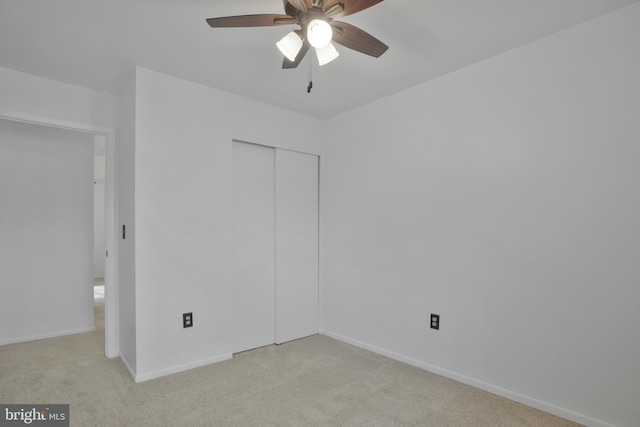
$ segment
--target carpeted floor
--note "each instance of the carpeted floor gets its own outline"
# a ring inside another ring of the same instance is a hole
[[[135,384],[118,359],[105,359],[103,330],[71,336],[0,346],[0,403],[70,403],[71,426],[403,426],[472,427],[577,426],[571,422],[324,336],[314,336],[278,346],[273,345],[235,355],[231,360],[141,383]]]

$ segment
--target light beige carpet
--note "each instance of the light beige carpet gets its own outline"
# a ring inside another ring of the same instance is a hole
[[[323,336],[315,336],[278,346],[274,345],[239,354],[231,360],[138,384],[134,383],[118,359],[105,359],[104,354],[104,334],[100,331],[0,347],[0,403],[70,403],[71,426],[403,426],[472,427],[572,426],[576,424],[491,394]]]

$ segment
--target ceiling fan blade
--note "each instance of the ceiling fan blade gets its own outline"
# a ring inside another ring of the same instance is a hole
[[[284,0],[285,13],[290,16],[295,16],[300,12],[286,0]]]
[[[296,11],[305,12],[313,7],[318,0],[283,0],[284,5],[286,13],[295,17]],[[291,9],[293,9],[293,14],[291,10]]]
[[[212,18],[206,20],[209,25],[214,28],[237,27],[255,27],[280,25],[293,23],[288,21],[295,19],[291,16],[287,15],[265,14],[259,14],[257,15],[247,15]]]
[[[296,57],[294,61],[289,61],[286,57],[284,58],[282,68],[285,69],[292,69],[297,67],[305,56],[309,49],[310,49],[310,45],[309,43],[305,41],[300,51]]]
[[[325,11],[329,9],[333,6],[340,3],[344,4],[344,11],[340,13],[334,15],[333,17],[341,17],[350,15],[359,12],[377,4],[384,0],[326,0],[322,6]]]
[[[331,25],[334,31],[332,40],[346,47],[374,57],[380,57],[388,48],[388,46],[364,31],[352,25],[345,23],[346,22],[332,21]]]
[[[310,7],[308,4],[309,2],[306,0],[287,0],[289,4],[293,6],[298,10],[302,12],[307,12]]]

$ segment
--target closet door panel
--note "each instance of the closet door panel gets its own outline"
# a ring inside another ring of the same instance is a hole
[[[238,142],[233,142],[233,219],[234,259],[232,284],[233,288],[233,351],[235,353],[275,343],[274,284],[274,148]]]
[[[276,291],[276,344],[319,333],[318,313],[318,156],[278,149],[276,153],[275,184],[275,203]]]

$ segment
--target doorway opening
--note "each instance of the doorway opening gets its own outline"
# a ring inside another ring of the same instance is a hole
[[[20,122],[24,124],[34,125],[41,132],[46,133],[49,128],[53,133],[57,129],[72,131],[87,135],[88,140],[94,143],[94,147],[91,151],[95,153],[95,140],[101,140],[104,148],[101,153],[103,158],[103,183],[104,188],[103,203],[103,218],[104,240],[100,251],[103,255],[102,261],[104,268],[102,275],[104,282],[103,316],[101,316],[104,325],[105,345],[105,353],[107,357],[114,357],[119,354],[118,343],[118,326],[117,319],[118,291],[117,274],[116,221],[115,202],[116,198],[115,177],[115,129],[62,120],[53,118],[20,113],[10,113],[0,112],[0,118],[4,122]],[[58,328],[59,333],[54,330],[41,333],[26,333],[21,336],[17,335],[13,342],[27,341],[32,339],[45,338],[74,332],[73,328]],[[95,305],[93,276],[89,270],[89,283],[85,283],[86,295]],[[51,248],[51,257],[57,257],[56,248]]]

